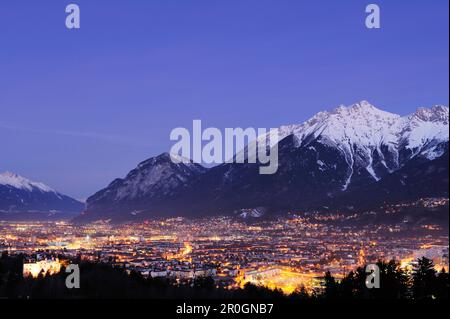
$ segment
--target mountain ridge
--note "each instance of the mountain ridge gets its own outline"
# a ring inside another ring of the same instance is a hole
[[[54,213],[58,212],[63,213],[80,213],[84,208],[84,204],[70,197],[60,193],[42,183],[33,181],[14,173],[6,172],[0,174],[0,212],[7,213],[12,216],[22,213],[50,213]]]
[[[410,115],[404,116],[380,110],[365,100],[349,106],[340,106],[330,111],[320,112],[301,124],[280,127],[278,144],[280,165],[277,174],[264,176],[259,174],[256,164],[225,163],[209,169],[196,167],[194,163],[174,167],[169,164],[164,164],[169,176],[180,174],[179,183],[165,185],[164,192],[146,197],[148,179],[159,180],[154,176],[149,175],[131,188],[123,188],[118,184],[113,184],[99,192],[121,193],[121,197],[102,199],[95,194],[87,200],[87,219],[102,217],[104,212],[117,218],[125,218],[133,213],[143,216],[174,215],[222,214],[244,209],[263,207],[273,210],[310,209],[322,201],[324,202],[361,187],[366,184],[375,184],[399,170],[412,160],[427,163],[444,155],[448,150],[448,107],[439,105],[431,108],[420,108]],[[246,146],[245,151],[252,147],[265,135]],[[131,172],[139,174],[140,166]],[[165,160],[169,160],[171,156],[166,153]],[[152,163],[153,157],[145,162]]]

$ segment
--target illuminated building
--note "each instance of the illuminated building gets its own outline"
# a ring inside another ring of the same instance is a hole
[[[61,264],[58,259],[54,260],[49,260],[45,259],[47,260],[43,260],[32,263],[24,263],[23,268],[23,276],[26,277],[33,276],[31,277],[36,278],[41,274],[44,276],[48,275],[47,274],[51,275],[59,273],[61,268]]]

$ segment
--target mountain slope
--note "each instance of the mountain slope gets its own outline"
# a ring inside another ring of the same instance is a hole
[[[417,189],[413,196],[421,196],[426,185],[418,186],[414,181],[427,172],[428,166],[448,154],[448,135],[449,109],[443,106],[436,106],[429,109],[421,108],[414,113],[405,117],[380,110],[365,101],[347,107],[341,106],[329,112],[321,112],[302,124],[285,126],[278,129],[279,139],[278,147],[279,157],[279,167],[277,173],[272,175],[261,175],[257,164],[226,163],[207,170],[196,164],[191,163],[186,165],[171,163],[169,155],[163,154],[164,161],[160,164],[157,158],[149,160],[148,165],[140,165],[123,180],[116,180],[105,189],[88,199],[88,213],[91,219],[108,215],[125,217],[131,213],[143,216],[166,215],[204,215],[229,213],[241,209],[262,208],[272,211],[296,209],[309,209],[322,206],[326,203],[340,203],[339,198],[350,198],[359,194],[369,185],[373,186],[371,192],[384,187],[377,200],[369,198],[363,204],[374,205],[382,198],[402,199],[409,196],[388,189],[398,187],[398,182],[394,182],[396,176],[404,172],[416,178],[406,180],[412,190]],[[262,136],[250,143],[243,152],[254,147],[257,142],[267,136]],[[439,189],[426,193],[431,195],[445,193],[440,183]],[[431,183],[431,179],[423,179],[424,183]]]
[[[384,178],[380,182],[363,185],[350,193],[341,196],[325,205],[345,208],[347,207],[370,208],[376,205],[380,205],[412,201],[422,198],[438,197],[449,198],[449,158],[448,143],[444,143],[440,147],[445,150],[443,155],[430,161],[424,161],[419,158],[416,158],[407,163],[404,167]]]
[[[155,215],[160,214],[160,208],[164,213],[167,208],[167,201],[172,200],[191,182],[207,171],[203,166],[191,162],[181,161],[175,164],[172,160],[173,155],[164,153],[156,157],[151,158],[141,163],[123,179],[116,179],[104,189],[87,199],[88,211],[82,218],[89,219],[92,213],[100,212],[103,217],[114,218],[132,217],[141,213],[150,211]],[[126,216],[119,216],[122,214]]]
[[[294,125],[280,128],[280,137],[294,135],[298,148],[310,147],[314,149],[317,144],[337,150],[348,165],[347,178],[341,187],[345,190],[360,179],[367,179],[376,181],[398,169],[415,156],[433,159],[443,154],[436,147],[443,142],[447,142],[449,137],[448,128],[449,108],[441,106],[436,106],[430,109],[421,108],[411,115],[404,117],[377,109],[366,100],[347,107],[341,106],[329,112],[321,112],[301,125]],[[320,158],[320,152],[316,152],[319,156],[317,163],[325,169],[329,166]]]
[[[0,211],[11,213],[38,212],[52,212],[56,211],[61,212],[80,213],[84,208],[84,204],[60,193],[41,183],[31,181],[19,175],[8,172],[0,174]]]
[[[198,199],[194,193],[186,193],[183,198],[185,202],[192,204],[191,214],[225,213],[241,208],[265,207],[273,210],[308,209],[322,206],[345,194],[351,194],[365,185],[373,185],[377,189],[377,182],[401,169],[410,162],[415,163],[410,170],[417,168],[416,164],[427,163],[443,154],[448,148],[448,108],[439,106],[428,109],[420,109],[412,115],[404,117],[379,110],[365,101],[348,107],[340,107],[329,112],[321,112],[303,124],[280,128],[279,157],[279,168],[275,175],[258,175],[257,165],[247,164],[224,164],[212,169],[194,184],[192,188],[204,195]],[[394,196],[394,192],[384,196],[399,199],[407,199],[407,196]],[[367,198],[366,204],[373,205],[377,202]],[[424,193],[417,189],[416,196]]]

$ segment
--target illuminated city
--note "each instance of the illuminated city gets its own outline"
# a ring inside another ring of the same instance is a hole
[[[244,286],[247,282],[272,288],[281,288],[287,295],[302,286],[309,290],[320,289],[324,273],[329,270],[337,279],[358,267],[379,260],[397,259],[405,269],[411,268],[416,259],[425,256],[433,260],[437,270],[448,269],[448,232],[437,225],[421,225],[417,230],[399,225],[368,225],[361,227],[353,227],[341,222],[354,217],[335,214],[304,213],[269,219],[247,221],[230,217],[218,217],[201,219],[171,218],[119,225],[114,225],[104,222],[78,226],[66,221],[46,222],[0,222],[0,249],[11,254],[24,254],[33,258],[35,262],[26,262],[23,274],[35,277],[40,273],[51,273],[59,271],[56,256],[71,258],[79,256],[84,260],[99,261],[141,272],[145,277],[171,277],[181,282],[203,276],[211,276],[217,286],[231,289]]]

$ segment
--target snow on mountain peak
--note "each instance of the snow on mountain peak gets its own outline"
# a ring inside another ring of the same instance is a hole
[[[420,154],[430,159],[436,158],[442,155],[443,151],[438,144],[449,141],[449,107],[437,105],[430,108],[419,108],[412,114],[403,118],[403,122],[401,143],[403,143],[407,149],[411,150],[415,155]],[[425,150],[422,147],[427,146]]]
[[[414,113],[404,117],[377,108],[366,100],[348,106],[342,105],[329,111],[320,112],[302,124],[281,126],[278,130],[280,140],[292,134],[296,137],[298,145],[305,145],[317,139],[326,144],[339,145],[351,152],[352,145],[358,145],[372,148],[384,145],[390,148],[396,148],[399,142],[412,149],[424,144],[427,140],[435,138],[440,141],[448,141],[449,108],[445,106],[435,106],[431,108],[420,108]]]
[[[342,105],[330,111],[320,112],[302,124],[285,126],[280,127],[278,131],[280,140],[290,135],[295,136],[297,147],[306,146],[315,142],[337,149],[344,155],[349,167],[348,179],[343,187],[344,191],[350,182],[354,170],[363,167],[376,180],[380,179],[379,173],[395,171],[402,166],[405,160],[419,155],[431,160],[442,155],[444,151],[441,144],[449,141],[449,111],[448,107],[438,105],[431,108],[419,108],[414,114],[403,116],[378,109],[367,101],[364,100],[349,106]]]
[[[42,192],[52,192],[56,193],[54,190],[42,183],[32,181],[14,173],[8,172],[0,174],[0,185],[8,186],[13,187],[19,189],[30,191],[36,190],[36,189]]]
[[[171,163],[177,164],[181,163],[187,165],[185,166],[195,167],[197,166],[193,161],[189,159],[176,154],[165,152],[157,156],[151,158],[145,161],[140,163],[137,168],[143,168],[147,166],[155,165],[159,164],[160,165],[169,162],[173,162]]]
[[[373,105],[367,101],[365,100],[360,101],[360,102],[353,104],[349,106],[341,105],[329,113],[337,113],[343,115],[348,115],[360,113],[368,113],[366,112],[373,113],[388,113],[378,109]]]
[[[294,126],[292,132],[298,139],[300,143],[321,138],[324,143],[332,143],[333,145],[337,143],[354,144],[372,146],[376,146],[383,142],[393,142],[395,137],[391,132],[391,127],[395,125],[401,117],[399,115],[380,110],[366,101],[362,101],[349,106],[340,106],[328,112],[320,112],[303,124],[298,126]]]
[[[423,121],[432,122],[443,122],[443,123],[448,125],[449,117],[449,108],[445,106],[440,105],[436,105],[431,108],[426,108],[422,107],[417,109],[410,117],[412,118],[410,119],[418,119]]]
[[[363,101],[347,106],[342,105],[330,111],[320,112],[302,124],[285,126],[279,128],[280,139],[292,134],[298,139],[299,145],[321,138],[322,142],[353,144],[372,146],[395,144],[410,138],[417,140],[418,135],[427,135],[425,140],[435,137],[442,141],[448,140],[448,133],[449,111],[448,107],[439,105],[431,108],[420,108],[414,113],[405,117],[378,109],[367,101]],[[414,142],[411,147],[416,147]]]
[[[151,197],[164,195],[169,193],[175,188],[186,182],[190,179],[205,171],[204,167],[178,155],[172,154],[166,152],[154,157],[148,159],[138,164],[136,168],[129,172],[124,179],[116,179],[105,189],[99,192],[95,195],[97,199],[106,197],[113,196],[115,200],[120,200],[124,198],[137,198],[143,196]]]

